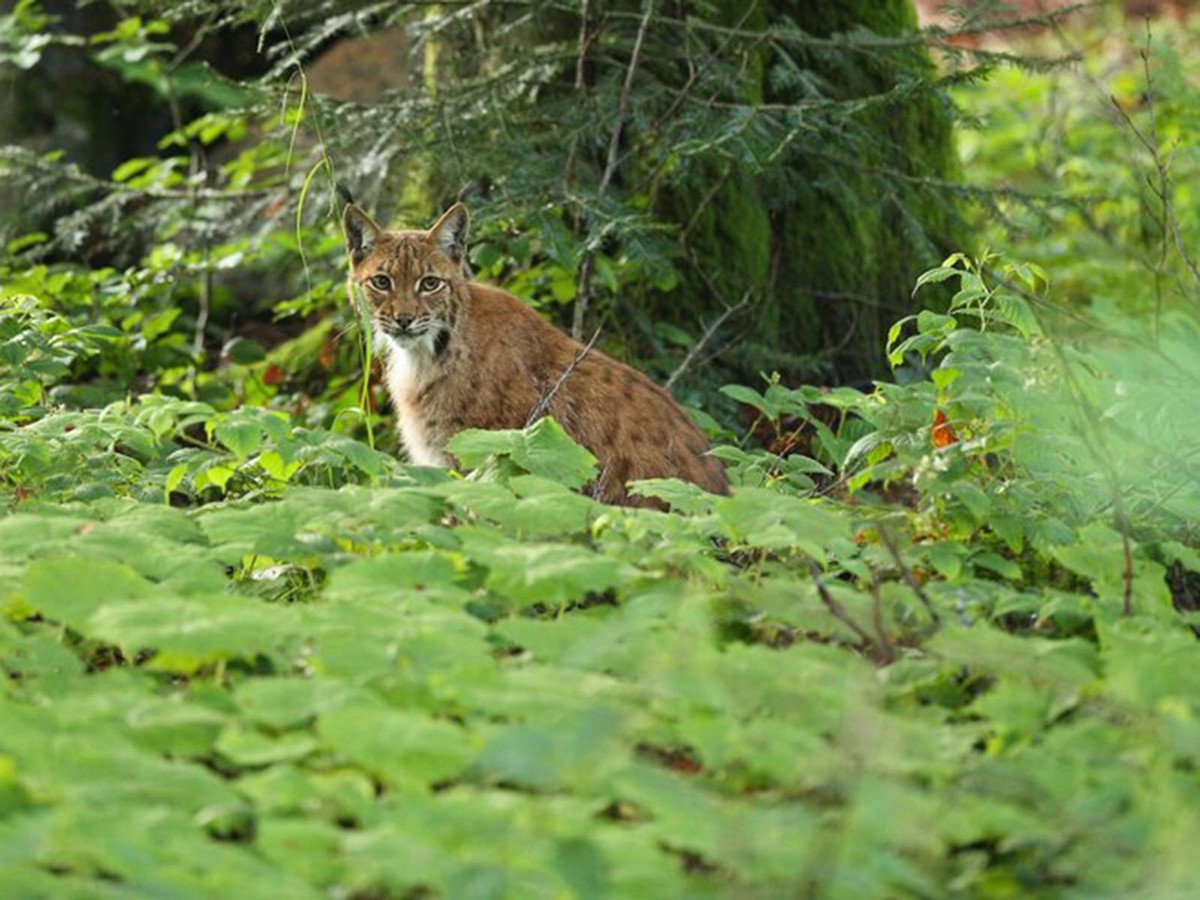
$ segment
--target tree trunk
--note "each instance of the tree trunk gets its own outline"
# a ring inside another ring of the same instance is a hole
[[[884,367],[883,345],[889,324],[912,309],[911,291],[916,277],[962,243],[949,193],[940,186],[958,173],[950,115],[934,92],[921,90],[818,121],[815,130],[801,130],[785,173],[765,175],[714,164],[668,200],[685,229],[684,250],[700,269],[682,287],[696,303],[665,299],[659,313],[694,329],[697,306],[706,321],[750,290],[756,300],[750,315],[741,316],[743,340],[723,357],[744,376],[777,369],[789,377],[844,382],[875,375]],[[851,29],[865,29],[884,37],[915,34],[917,24],[911,0],[768,0],[748,19],[739,0],[722,3],[724,25],[757,30],[789,21],[814,38],[847,37]],[[842,101],[878,97],[897,88],[898,78],[915,70],[931,78],[935,73],[924,47],[880,53],[867,49],[796,46],[787,48],[829,99]],[[804,103],[803,85],[779,87],[772,71],[780,62],[774,50],[762,49],[755,60],[758,96],[743,99],[781,105]],[[694,321],[681,321],[681,307]]]

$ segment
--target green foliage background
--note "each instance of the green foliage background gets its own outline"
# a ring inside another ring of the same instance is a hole
[[[352,311],[334,312],[340,239],[323,222],[327,156],[301,167],[290,135],[320,101],[294,91],[278,125],[207,93],[156,156],[127,161],[106,180],[27,149],[0,150],[0,167],[37,188],[29,207],[52,231],[10,233],[0,275],[0,879],[5,896],[632,896],[1009,897],[1186,896],[1194,889],[1200,733],[1194,671],[1200,423],[1191,410],[1200,368],[1195,248],[1195,34],[1120,33],[1103,18],[1043,36],[1042,56],[1083,51],[1075,69],[1007,68],[962,79],[950,97],[973,128],[960,135],[979,250],[951,256],[916,280],[922,309],[885,334],[891,375],[869,389],[797,387],[776,376],[720,394],[754,421],[703,415],[736,489],[716,498],[674,480],[642,484],[674,512],[606,508],[579,494],[595,462],[550,420],[522,432],[464,432],[453,448],[471,475],[405,466],[373,401]],[[510,277],[535,297],[587,257],[586,235],[547,221],[517,231],[497,212],[475,253],[484,274]],[[129,18],[93,46],[129,79],[162,87],[170,37],[157,20]],[[64,37],[27,1],[0,21],[2,63],[29,72]],[[264,275],[303,327],[243,328],[271,302],[265,295],[235,318],[244,285]],[[267,128],[228,162],[216,187],[188,169],[197,149]],[[638,221],[613,218],[623,248],[653,240]],[[271,212],[281,184],[309,201]]]

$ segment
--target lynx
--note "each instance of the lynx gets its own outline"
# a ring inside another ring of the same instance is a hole
[[[348,291],[360,287],[369,303],[377,345],[383,349],[387,385],[409,459],[420,466],[454,466],[445,444],[461,429],[520,429],[544,415],[552,415],[570,436],[597,457],[600,473],[589,492],[601,502],[647,506],[647,501],[627,494],[627,481],[659,477],[684,478],[713,493],[728,493],[728,482],[719,461],[707,455],[707,438],[670,396],[638,371],[568,337],[509,292],[469,280],[466,257],[469,216],[461,202],[448,209],[428,231],[386,231],[359,207],[349,202],[342,217],[350,261]]]

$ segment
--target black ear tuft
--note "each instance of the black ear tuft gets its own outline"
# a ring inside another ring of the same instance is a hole
[[[465,263],[467,238],[469,229],[469,216],[465,206],[459,202],[448,209],[428,232],[438,247],[456,263]]]
[[[361,262],[375,247],[382,229],[359,207],[351,203],[346,207],[343,217],[343,226],[347,244],[347,250],[355,264]]]
[[[466,183],[459,191],[455,200],[460,203],[466,203],[477,197],[487,198],[490,194],[492,189],[492,182],[486,175]]]
[[[335,184],[335,190],[339,198],[347,205],[355,205],[355,200],[350,190],[344,182],[338,181]]]

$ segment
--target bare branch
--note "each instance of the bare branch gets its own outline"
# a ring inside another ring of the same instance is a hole
[[[610,139],[606,166],[598,188],[600,194],[605,192],[615,172],[620,139],[628,111],[628,106],[634,78],[638,67],[645,34],[653,12],[653,0],[647,0],[646,8],[640,22],[631,56],[630,62],[618,101],[617,116]]]
[[[897,546],[886,524],[881,521],[876,523],[877,530],[883,543],[900,571],[905,581],[926,609],[935,623],[940,624],[940,617],[927,594],[912,573],[911,569],[904,563]]]
[[[820,568],[810,557],[807,561],[810,573],[821,600],[831,615],[846,626],[858,636],[865,646],[872,648],[876,647],[876,641],[869,633],[850,617],[843,606],[835,599],[822,580]]]
[[[748,305],[752,292],[749,288],[735,306],[727,306],[723,311],[705,330],[698,341],[692,347],[664,385],[665,390],[670,391],[679,378],[687,371],[701,351],[725,322]]]
[[[872,613],[873,625],[876,632],[881,656],[880,661],[885,665],[893,663],[896,658],[895,648],[887,634],[883,619],[879,576],[875,573],[870,586],[872,597]]]
[[[1165,158],[1158,140],[1157,118],[1155,108],[1154,83],[1150,66],[1148,50],[1141,50],[1140,54],[1147,85],[1146,95],[1150,121],[1149,132],[1143,132],[1114,96],[1109,96],[1110,101],[1124,123],[1137,140],[1150,155],[1157,177],[1157,185],[1152,188],[1162,207],[1163,220],[1160,224],[1164,232],[1164,249],[1168,233],[1173,241],[1181,259],[1196,282],[1200,285],[1200,269],[1191,258],[1184,245],[1171,191],[1170,168],[1174,156],[1173,152]]]
[[[598,328],[587,343],[576,354],[572,361],[564,370],[553,386],[540,400],[530,413],[524,427],[531,425],[547,412],[556,394],[567,381],[581,361],[589,354],[600,334],[600,329]]]

